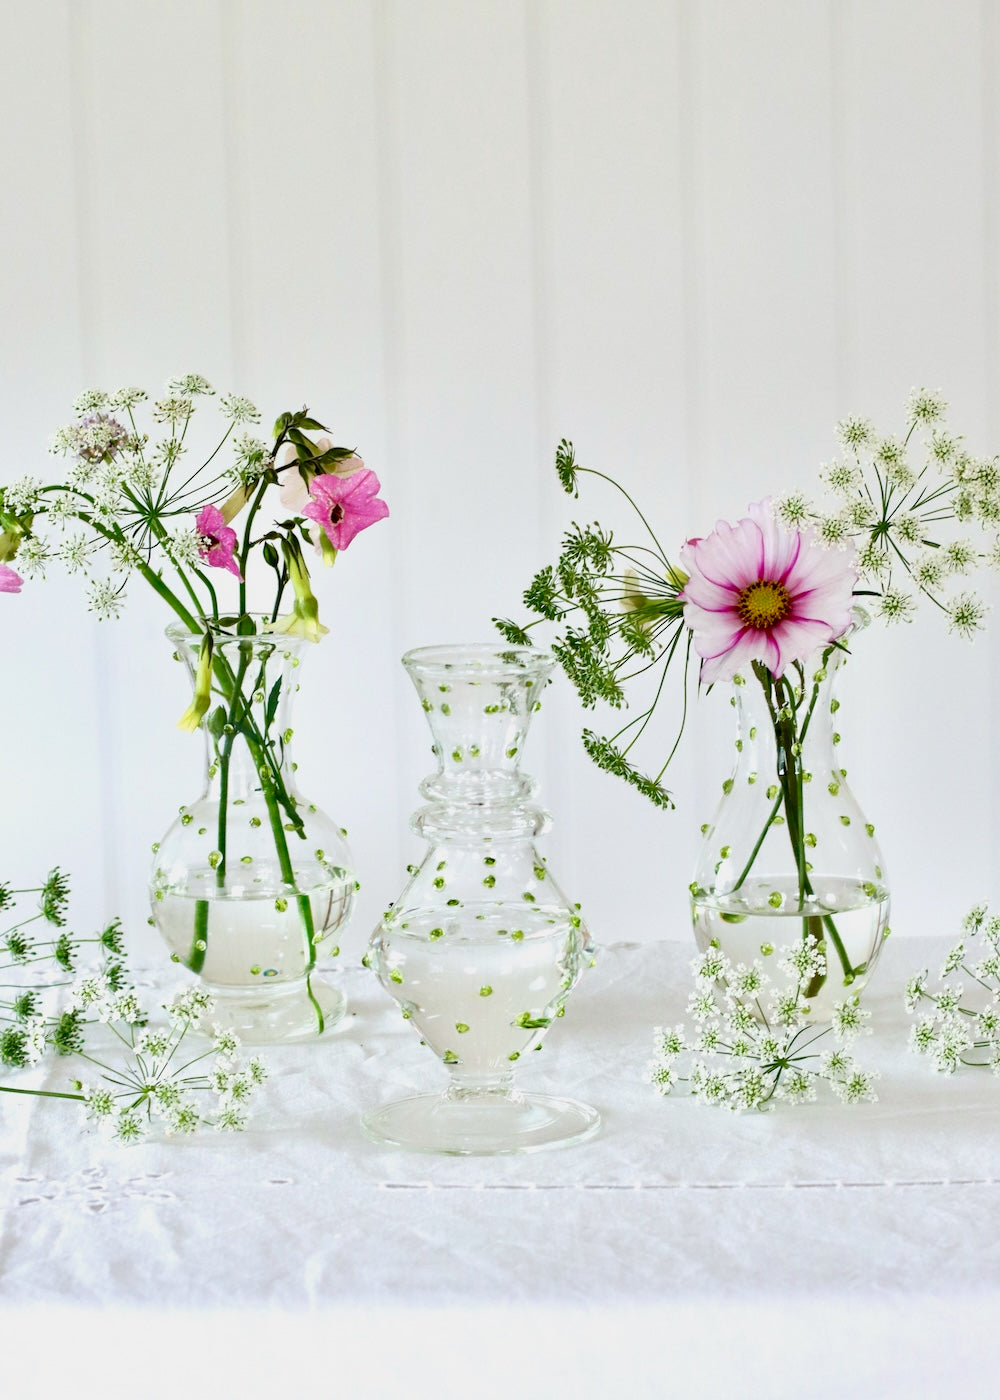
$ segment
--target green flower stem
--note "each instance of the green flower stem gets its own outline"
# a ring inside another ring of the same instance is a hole
[[[43,1097],[49,1097],[74,1100],[83,1102],[85,1097],[81,1094],[20,1088],[0,1084],[0,1092],[16,1094],[22,1094]]]

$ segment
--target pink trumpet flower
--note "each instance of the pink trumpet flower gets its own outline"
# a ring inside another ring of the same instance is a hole
[[[754,661],[759,661],[778,679],[793,662],[804,662],[819,646],[839,638],[851,624],[852,592],[857,578],[854,545],[845,550],[820,548],[813,531],[785,531],[773,517],[768,500],[749,506],[749,516],[733,525],[721,520],[707,537],[688,541],[679,556],[690,576],[683,590],[685,621],[692,632],[694,649],[702,659],[701,678],[704,685],[731,678]]]
[[[316,476],[310,486],[311,502],[302,508],[302,514],[312,519],[322,528],[334,549],[339,550],[345,549],[360,531],[387,517],[390,513],[387,504],[378,497],[380,482],[375,473],[365,468],[346,476],[326,474]]]
[[[19,593],[22,586],[23,580],[15,571],[5,564],[0,563],[0,593]]]
[[[206,504],[196,518],[196,528],[202,541],[199,553],[210,566],[226,569],[242,581],[242,575],[235,557],[237,532],[227,525],[222,511],[214,504]]]
[[[277,458],[276,465],[280,472],[280,501],[283,509],[297,513],[310,499],[309,488],[301,473],[293,463],[297,464],[298,458],[294,448],[287,443]],[[334,464],[328,471],[335,475],[346,477],[364,469],[365,464],[361,457],[355,454]],[[327,436],[320,436],[316,442],[316,454],[321,454],[333,447],[333,440]]]

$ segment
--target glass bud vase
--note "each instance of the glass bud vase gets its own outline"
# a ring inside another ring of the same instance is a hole
[[[798,939],[815,938],[826,962],[825,972],[814,972],[801,990],[818,1016],[828,1015],[833,1003],[864,988],[888,934],[889,894],[885,864],[875,833],[850,789],[839,754],[839,702],[832,692],[845,652],[832,646],[821,649],[806,666],[794,666],[778,682],[758,663],[744,676],[735,676],[732,703],[737,715],[736,763],[712,822],[705,827],[691,892],[694,935],[700,950],[717,945],[735,964],[767,959]],[[867,624],[867,617],[857,609],[854,631]]]
[[[200,637],[179,626],[167,629],[176,657],[186,662],[198,692],[200,665],[207,706],[199,722],[205,734],[206,774],[202,795],[184,807],[154,851],[151,891],[153,920],[175,959],[199,975],[215,1002],[211,1022],[232,1029],[248,1044],[292,1041],[318,1035],[343,1017],[346,1002],[339,988],[313,974],[321,958],[339,953],[336,936],[350,917],[356,888],[353,862],[341,828],[297,790],[291,752],[291,712],[303,653],[311,643],[282,634],[216,638],[207,658]]]
[[[362,1121],[367,1136],[402,1148],[463,1155],[523,1152],[584,1139],[597,1130],[600,1116],[589,1105],[515,1089],[515,1071],[538,1050],[592,956],[592,944],[577,907],[565,899],[534,843],[548,825],[548,815],[530,802],[535,784],[519,772],[524,741],[554,664],[551,657],[528,648],[503,648],[487,645],[428,647],[409,652],[403,660],[431,726],[438,770],[420,785],[429,802],[413,818],[411,827],[429,843],[425,857],[374,933],[365,959],[425,1043],[447,1069],[451,1082],[443,1093],[408,1098],[370,1111]]]

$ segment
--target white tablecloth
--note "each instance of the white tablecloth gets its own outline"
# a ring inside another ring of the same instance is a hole
[[[6,1096],[0,1102],[0,1325],[10,1400],[55,1396],[65,1366],[76,1396],[131,1394],[141,1369],[143,1396],[317,1393],[459,1397],[597,1395],[633,1397],[952,1396],[963,1383],[993,1387],[1000,1357],[1000,1081],[983,1070],[943,1079],[907,1051],[902,982],[919,965],[941,961],[943,942],[890,943],[868,998],[877,1032],[857,1045],[858,1058],[882,1071],[879,1104],[849,1108],[832,1099],[741,1117],[678,1097],[661,1100],[641,1080],[654,1024],[683,1020],[691,947],[671,944],[606,948],[521,1082],[593,1102],[604,1116],[600,1136],[578,1147],[514,1159],[446,1159],[384,1151],[361,1137],[357,1116],[370,1103],[440,1086],[444,1073],[363,968],[342,974],[351,1005],[342,1028],[317,1044],[264,1052],[272,1071],[248,1132],[116,1147],[81,1129],[78,1105]],[[45,1087],[65,1087],[66,1061],[48,1067]]]

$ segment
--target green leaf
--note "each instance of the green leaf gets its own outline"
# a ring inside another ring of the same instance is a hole
[[[227,716],[225,708],[220,705],[214,708],[210,713],[206,722],[208,730],[217,742],[221,738],[224,727],[227,721]]]
[[[278,706],[282,681],[280,676],[276,681],[269,694],[266,707],[265,716],[265,727],[269,729],[275,718]]]
[[[311,465],[316,468],[334,464],[347,459],[355,455],[355,449],[342,447],[332,447],[311,458]]]
[[[320,421],[304,416],[296,415],[296,421],[299,426],[308,430],[315,431],[330,431]]]
[[[280,437],[293,422],[293,414],[286,412],[280,415],[275,421],[273,435],[276,438]]]

